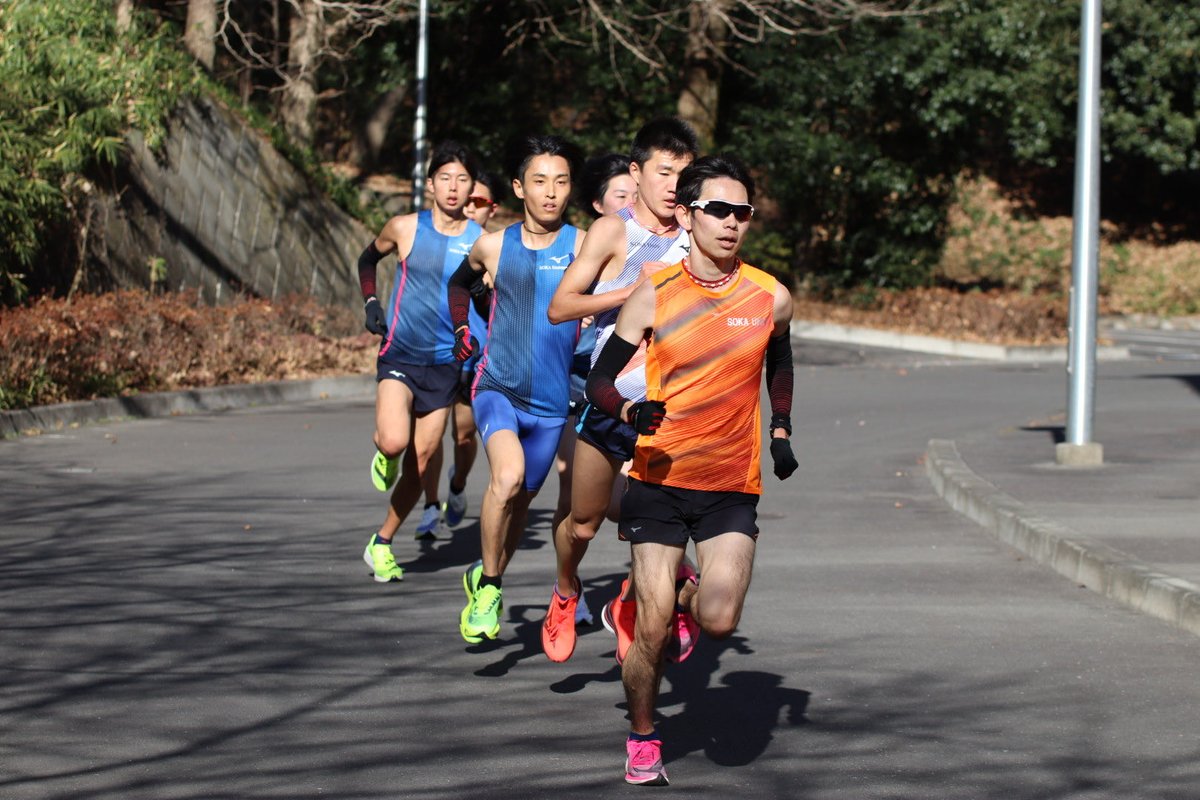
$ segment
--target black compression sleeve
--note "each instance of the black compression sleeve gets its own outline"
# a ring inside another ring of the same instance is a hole
[[[790,332],[785,331],[782,335],[770,337],[766,352],[766,384],[773,414],[771,428],[783,428],[791,433],[791,414],[794,376]]]
[[[471,301],[478,315],[488,323],[489,318],[492,292],[483,279],[483,275],[479,274],[476,278],[470,289]]]
[[[378,249],[373,239],[360,255],[358,262],[358,274],[362,296],[366,299],[376,294],[376,269],[378,262],[385,256]]]
[[[621,369],[625,367],[637,351],[637,345],[631,344],[613,333],[607,341],[596,362],[589,372],[585,390],[588,401],[603,412],[614,418],[620,419],[621,409],[626,400],[615,387],[615,380]]]
[[[448,284],[448,290],[449,307],[452,326],[456,331],[463,326],[468,324],[469,306],[471,299],[471,286],[480,275],[470,266],[469,257],[465,257],[451,277]]]

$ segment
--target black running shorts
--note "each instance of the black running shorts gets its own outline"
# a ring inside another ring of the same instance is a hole
[[[423,414],[452,405],[458,392],[461,375],[461,366],[457,363],[434,365],[413,365],[379,358],[377,362],[377,383],[386,380],[397,380],[408,386],[414,397],[413,411],[417,414]]]
[[[622,462],[632,460],[638,434],[628,423],[609,416],[590,403],[583,407],[576,429],[579,437],[605,454]]]
[[[629,477],[627,489],[622,499],[618,538],[635,543],[648,542],[671,545],[686,545],[688,539],[698,542],[729,532],[740,532],[756,540],[759,532],[756,520],[759,495],[740,492],[705,491],[648,483]]]

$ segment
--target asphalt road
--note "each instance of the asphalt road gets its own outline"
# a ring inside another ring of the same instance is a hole
[[[552,665],[540,652],[538,630],[554,573],[548,521],[555,494],[552,480],[535,503],[530,532],[505,578],[505,623],[496,646],[468,646],[457,635],[462,570],[478,553],[476,514],[486,474],[482,461],[470,480],[471,515],[452,540],[421,548],[402,528],[395,551],[409,573],[402,584],[376,585],[361,560],[363,544],[382,516],[383,499],[368,483],[372,405],[341,400],[91,426],[0,444],[0,798],[444,798],[619,797],[654,791],[622,784],[624,704],[610,636],[600,626],[584,634],[571,662]],[[795,438],[801,469],[784,484],[766,475],[755,580],[740,631],[725,643],[702,640],[689,662],[668,668],[659,705],[671,791],[704,798],[1194,798],[1200,794],[1200,640],[1081,589],[997,542],[935,497],[920,462],[927,442],[1045,418],[1066,403],[1063,366],[953,363],[914,355],[809,345],[798,353]],[[615,591],[628,556],[607,525],[584,562],[585,588],[594,611]],[[1102,365],[1106,371],[1159,369],[1149,361]]]

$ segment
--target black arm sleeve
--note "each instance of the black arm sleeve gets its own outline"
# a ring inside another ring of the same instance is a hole
[[[483,275],[479,274],[470,288],[471,300],[478,315],[487,322],[489,317],[492,291],[483,280]]]
[[[458,268],[452,275],[448,284],[448,296],[450,315],[452,326],[456,331],[463,326],[468,324],[469,305],[471,301],[471,286],[480,275],[470,266],[469,257],[464,257]]]
[[[782,428],[791,434],[791,414],[794,376],[793,371],[793,356],[791,347],[790,332],[786,331],[769,339],[766,351],[766,381],[772,412],[771,429]]]
[[[360,255],[358,262],[358,275],[360,283],[360,287],[364,300],[376,295],[376,286],[377,274],[376,269],[378,262],[385,256],[377,247],[373,239]]]
[[[637,346],[613,334],[607,341],[596,362],[589,372],[585,390],[588,401],[607,415],[619,419],[622,407],[626,400],[615,387],[615,380],[621,369],[625,367],[637,351]]]

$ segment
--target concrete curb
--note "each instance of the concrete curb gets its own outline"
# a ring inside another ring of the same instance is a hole
[[[851,344],[966,358],[999,361],[1066,363],[1069,349],[1063,345],[998,345],[940,338],[892,331],[799,320],[793,320],[789,330],[793,337],[826,342]],[[1098,346],[1097,360],[1116,360],[1130,358],[1128,347],[1112,346]]]
[[[75,402],[0,412],[0,439],[110,420],[157,417],[317,400],[373,397],[375,384],[374,375],[233,385],[174,392],[150,393],[135,396]]]
[[[1057,522],[1038,516],[1024,507],[1020,502],[977,475],[963,462],[953,441],[933,439],[928,444],[925,458],[927,474],[935,490],[951,507],[984,527],[1010,546],[1083,586],[1146,614],[1160,619],[1200,636],[1200,586],[1161,572],[1137,561],[1133,556],[1088,538]]]

